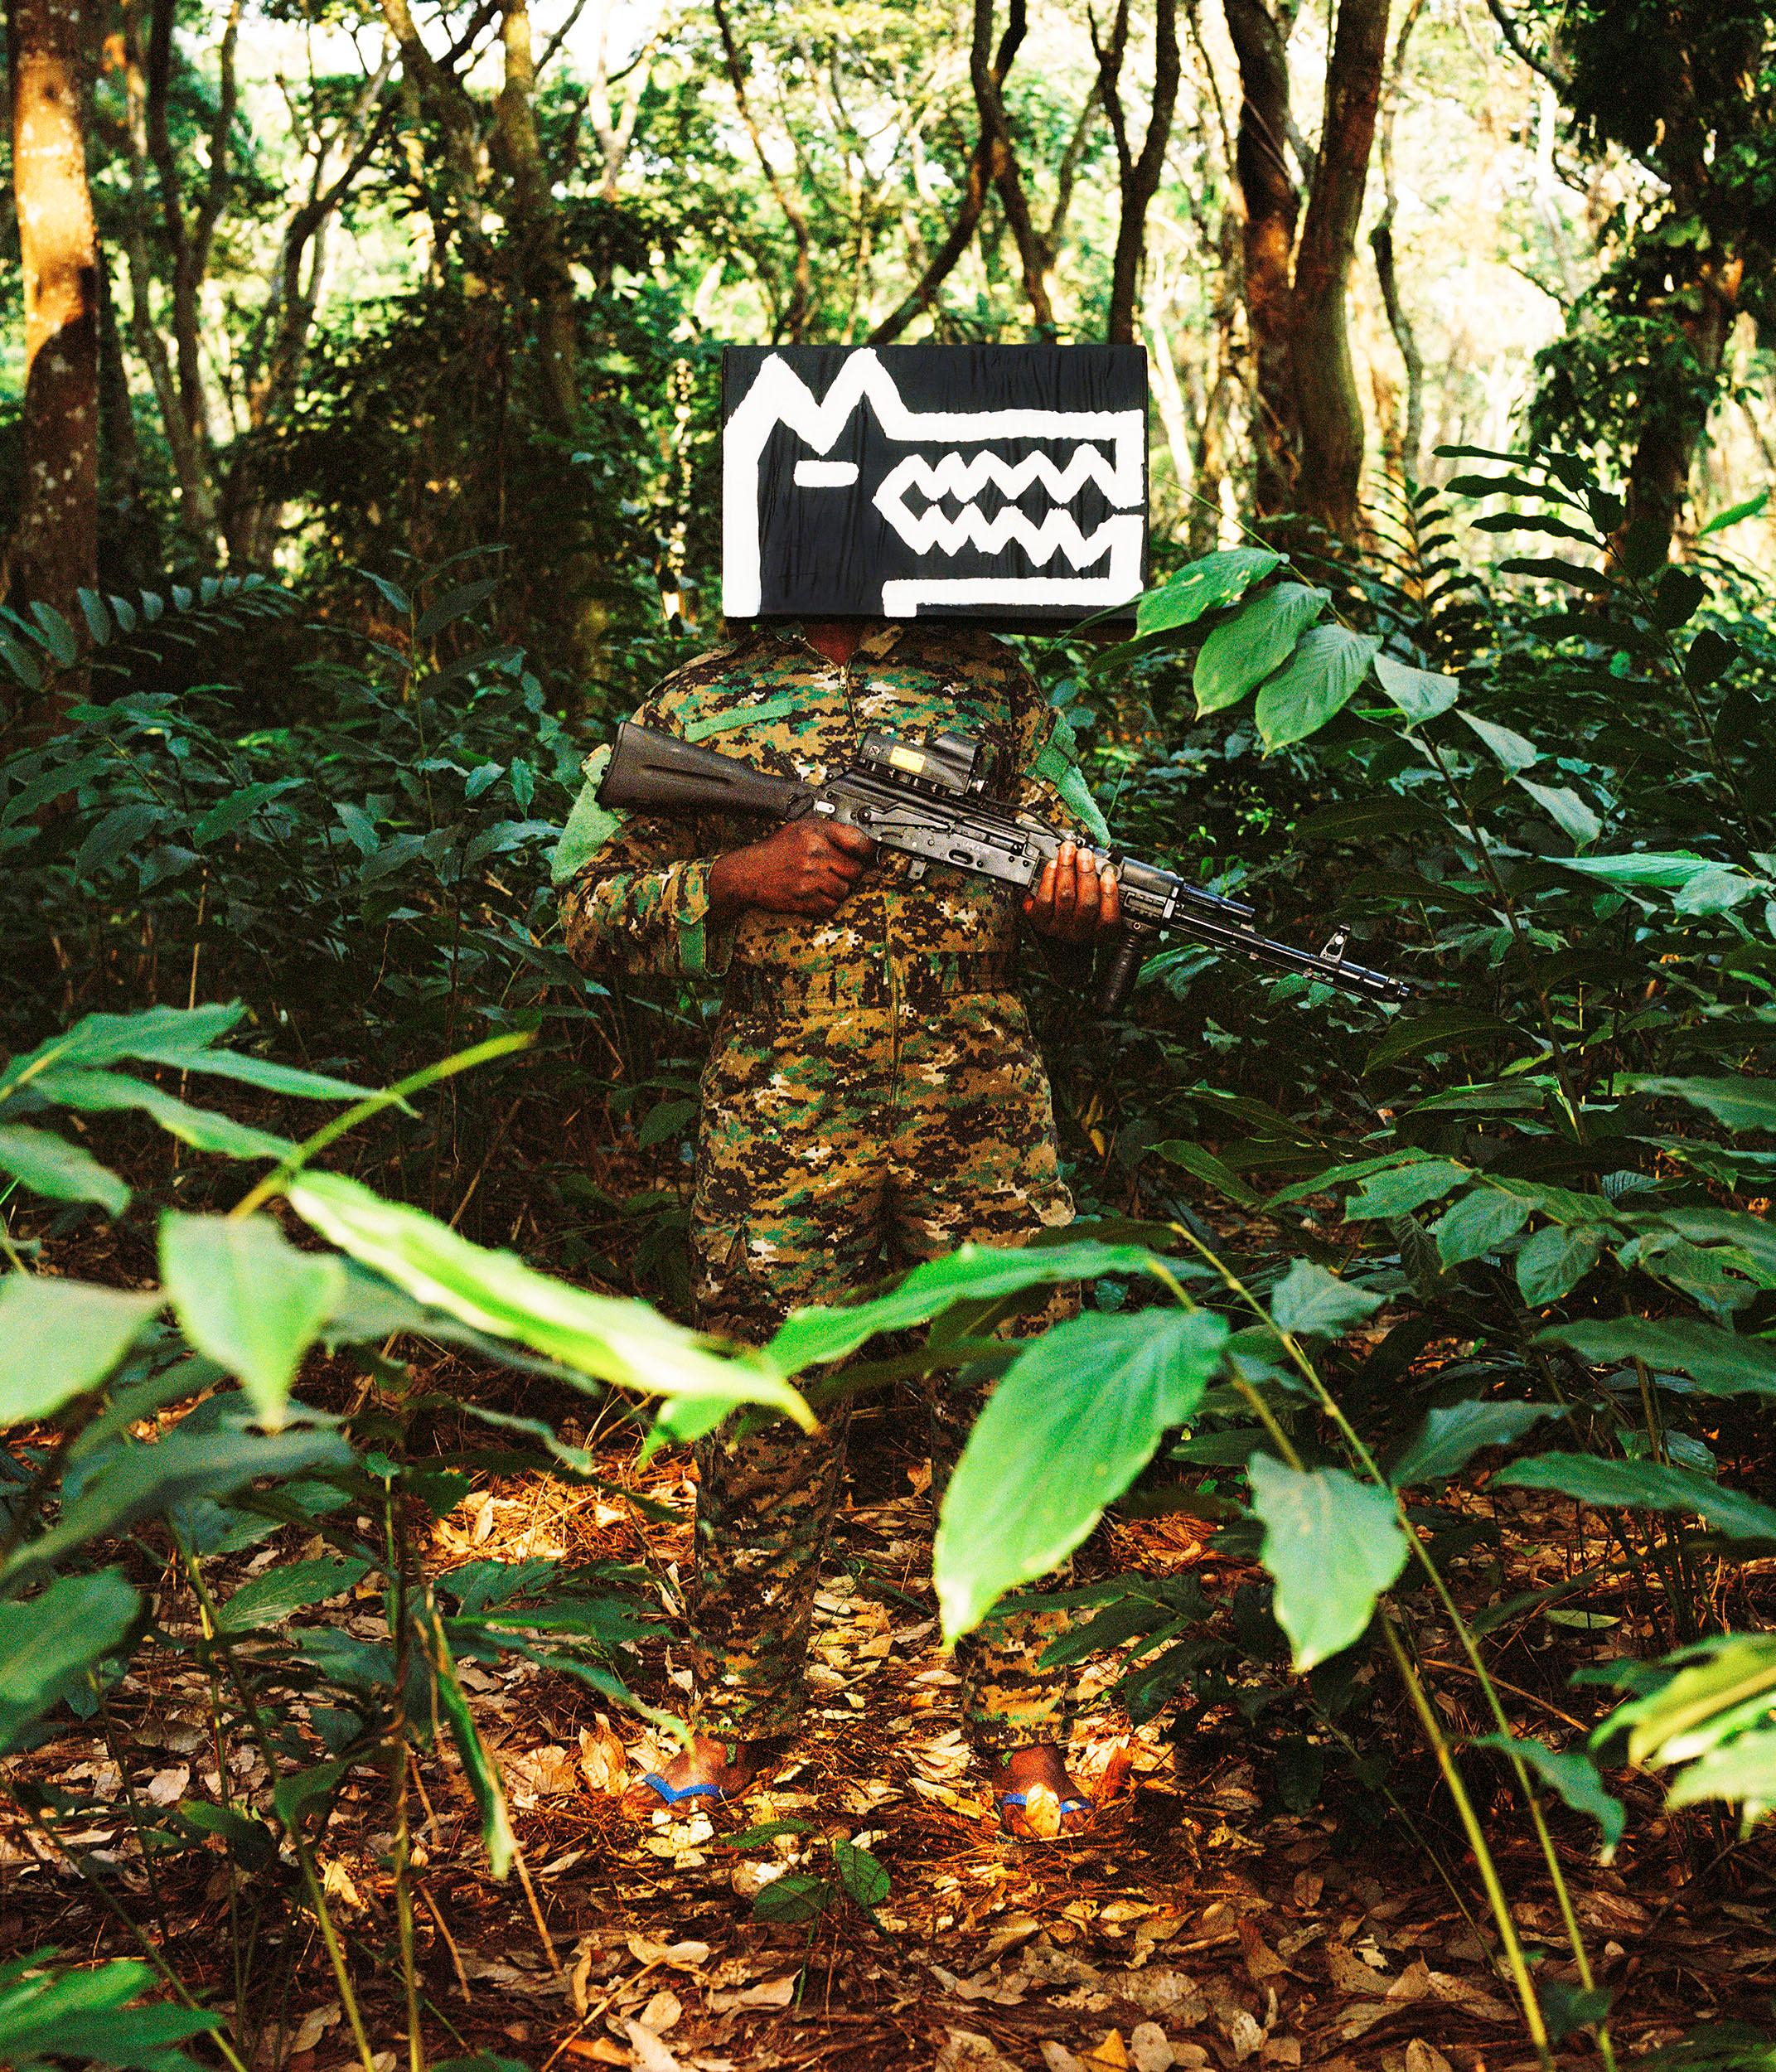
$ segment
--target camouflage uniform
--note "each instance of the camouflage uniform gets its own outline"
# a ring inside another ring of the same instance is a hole
[[[1019,1243],[1071,1220],[1072,1203],[1059,1177],[1048,1083],[1014,985],[1019,917],[1009,894],[939,866],[915,883],[904,856],[878,854],[835,914],[825,920],[753,910],[719,931],[710,920],[706,879],[714,858],[760,834],[757,822],[611,816],[592,799],[607,751],[596,751],[557,863],[569,951],[585,966],[724,981],[723,1006],[706,1071],[691,1230],[693,1285],[704,1329],[756,1343],[796,1305],[844,1299],[883,1271],[948,1251],[964,1241]],[[636,720],[778,772],[818,780],[843,765],[871,726],[920,734],[947,727],[983,736],[994,753],[999,794],[1056,823],[1102,835],[1065,725],[1007,650],[986,633],[910,624],[870,631],[843,669],[820,656],[793,630],[758,632],[678,671],[636,713]],[[704,1731],[753,1740],[788,1732],[801,1716],[813,1596],[840,1482],[847,1418],[839,1409],[815,1439],[781,1421],[736,1444],[717,1435],[699,1443],[696,1568],[689,1604]],[[979,1738],[1000,1749],[1066,1737],[1070,1681],[1034,1668],[1058,1623],[1027,1615],[993,1621],[960,1649],[965,1709]],[[941,1384],[932,1392],[934,1502],[980,1406],[979,1392]],[[1048,1321],[1073,1305],[1070,1290],[1049,1305]]]

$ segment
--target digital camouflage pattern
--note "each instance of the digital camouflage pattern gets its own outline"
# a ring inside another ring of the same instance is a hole
[[[705,1073],[690,1245],[699,1320],[709,1330],[757,1343],[796,1305],[840,1300],[885,1271],[946,1252],[964,1241],[1016,1244],[1070,1221],[1072,1203],[1058,1174],[1049,1086],[1014,986],[1020,919],[1010,895],[937,867],[913,882],[903,856],[879,856],[830,920],[753,912],[719,932],[709,922],[706,874],[716,855],[758,835],[757,822],[610,816],[595,806],[602,756],[596,753],[557,864],[569,950],[588,967],[725,977],[723,1007]],[[678,671],[637,711],[636,720],[781,773],[817,780],[846,761],[869,727],[978,733],[993,751],[996,796],[1082,833],[1100,828],[1064,726],[1008,650],[986,633],[909,624],[872,632],[841,669],[789,630],[757,632]],[[841,1479],[846,1419],[838,1410],[812,1439],[784,1422],[698,1445],[697,1564],[689,1599],[703,1731],[733,1739],[788,1732],[801,1716],[813,1600]],[[1064,1615],[992,1620],[959,1649],[965,1709],[979,1740],[1000,1748],[1065,1738],[1072,1679],[1036,1668]],[[939,1378],[930,1393],[935,1503],[980,1404],[980,1391]],[[1036,1325],[1067,1313],[1076,1298],[1060,1290]]]

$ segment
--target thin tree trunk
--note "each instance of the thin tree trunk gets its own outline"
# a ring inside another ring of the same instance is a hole
[[[536,79],[527,0],[504,0],[501,24],[506,73],[496,109],[496,133],[509,182],[527,287],[535,306],[542,365],[543,417],[549,430],[564,438],[578,420],[578,346],[572,281],[563,250],[559,220],[548,172],[543,163],[534,111]]]
[[[1398,457],[1399,469],[1406,481],[1417,482],[1422,465],[1424,367],[1415,335],[1399,293],[1392,234],[1398,201],[1394,180],[1393,138],[1408,43],[1425,0],[1410,0],[1396,36],[1379,128],[1379,157],[1383,184],[1384,207],[1369,236],[1387,320],[1404,365],[1406,385],[1406,405]]]
[[[1744,259],[1736,256],[1705,260],[1698,270],[1694,307],[1679,311],[1674,320],[1692,364],[1645,414],[1642,433],[1627,472],[1625,531],[1638,525],[1656,526],[1667,539],[1680,528],[1696,448],[1703,434],[1738,310],[1744,271]]]
[[[1155,64],[1149,122],[1139,154],[1133,148],[1120,98],[1120,76],[1125,51],[1129,22],[1129,0],[1120,0],[1109,46],[1098,46],[1094,24],[1093,38],[1100,71],[1100,94],[1111,129],[1118,160],[1120,214],[1113,256],[1106,337],[1111,343],[1134,343],[1136,338],[1141,267],[1144,254],[1147,214],[1163,175],[1181,74],[1176,0],[1158,0],[1155,16]]]
[[[747,90],[746,73],[723,0],[712,0],[736,104],[767,185],[790,229],[796,250],[791,299],[782,322],[791,342],[799,342],[804,336],[812,308],[811,234],[799,196],[773,166],[753,114]]]
[[[1234,162],[1242,209],[1241,268],[1252,361],[1254,507],[1261,518],[1294,509],[1298,463],[1295,403],[1291,349],[1291,263],[1300,201],[1287,157],[1286,140],[1290,123],[1286,31],[1263,0],[1224,0],[1226,19],[1239,68],[1242,90]]]
[[[110,271],[102,249],[99,254],[99,403],[102,508],[109,516],[101,526],[98,587],[128,590],[151,583],[162,564],[157,529],[143,494],[142,462]]]
[[[870,335],[871,345],[890,344],[934,303],[937,293],[973,240],[997,172],[999,148],[985,120],[968,166],[961,201],[949,232],[910,293]],[[991,71],[995,90],[1001,93],[1026,28],[1023,9],[1014,7],[992,62]],[[990,47],[994,11],[993,0],[974,0],[970,68],[972,75]]]
[[[12,553],[13,593],[22,601],[42,601],[69,617],[76,610],[75,592],[96,580],[99,414],[99,278],[96,230],[86,169],[84,112],[88,17],[82,0],[13,0],[9,26],[12,85],[12,161],[25,319],[22,482],[18,526]]]
[[[1348,278],[1373,143],[1386,43],[1390,0],[1341,0],[1326,79],[1325,107],[1316,173],[1303,225],[1294,279],[1292,356],[1300,442],[1297,506],[1347,540],[1359,536],[1364,420],[1350,352],[1348,317]]]

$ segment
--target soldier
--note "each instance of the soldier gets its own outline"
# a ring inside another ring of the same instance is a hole
[[[753,840],[741,823],[617,816],[598,806],[598,751],[556,859],[569,949],[587,968],[721,980],[723,1003],[705,1072],[690,1235],[699,1325],[737,1340],[761,1343],[796,1305],[842,1300],[884,1269],[946,1253],[965,1241],[1019,1244],[1070,1222],[1073,1204],[1058,1174],[1049,1086],[1014,986],[1019,914],[1011,895],[935,865],[922,883],[855,830],[804,818]],[[1074,759],[1071,732],[1007,649],[988,632],[912,622],[758,629],[670,676],[634,717],[773,772],[817,781],[848,760],[869,728],[972,733],[990,746],[999,796],[1102,841],[1107,834]],[[697,1692],[694,1745],[629,1794],[630,1811],[738,1796],[801,1716],[814,1595],[840,1485],[847,1413],[839,1407],[814,1438],[779,1421],[736,1445],[716,1433],[697,1442],[696,1562],[687,1598]],[[1004,1825],[1026,1835],[1030,1791],[1053,1792],[1067,1832],[1085,1827],[1093,1810],[1064,1767],[1071,1678],[1037,1667],[1062,1624],[1054,1614],[994,1619],[957,1650],[969,1726],[992,1761]],[[1115,875],[1068,844],[1021,911],[1055,961],[1077,966],[1118,917]],[[939,1384],[932,1399],[934,1505],[979,1407],[979,1395]],[[1040,1320],[1068,1313],[1077,1298],[1063,1290]]]

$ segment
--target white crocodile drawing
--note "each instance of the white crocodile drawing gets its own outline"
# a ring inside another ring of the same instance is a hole
[[[854,462],[825,459],[859,407],[868,403],[889,441],[950,448],[934,458],[909,453],[892,468],[871,499],[876,510],[916,557],[952,557],[963,551],[999,552],[1014,542],[1038,569],[1063,563],[1068,573],[920,576],[883,580],[880,609],[886,617],[914,617],[922,605],[1115,607],[1140,593],[1144,534],[1145,424],[1144,409],[1065,411],[1013,408],[975,412],[922,412],[909,409],[878,353],[866,347],[851,353],[820,401],[780,353],[768,356],[723,430],[723,611],[733,617],[756,616],[762,598],[759,493],[762,456],[775,428],[786,425],[811,450],[793,471],[796,486],[809,490],[854,487],[859,471]],[[1014,462],[985,448],[987,442],[1033,438],[1071,441],[1075,449],[1063,464],[1038,453]],[[1112,512],[1086,534],[1067,506],[1088,482],[1100,489]],[[1053,506],[1034,520],[1014,501],[1039,484]],[[990,485],[1009,501],[990,518],[973,500]],[[953,517],[939,506],[946,496],[963,504]],[[915,492],[927,501],[916,511],[907,499]]]

